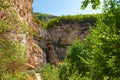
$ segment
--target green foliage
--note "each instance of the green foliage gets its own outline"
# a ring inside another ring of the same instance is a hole
[[[69,16],[63,16],[52,19],[49,21],[48,22],[46,26],[46,28],[51,28],[55,26],[56,25],[69,24],[75,24],[76,23],[81,24],[86,22],[90,22],[92,24],[96,23],[98,15],[99,16],[101,16],[101,14],[95,14],[91,15],[93,14],[89,14],[87,15],[79,15],[73,16],[67,15]]]
[[[38,18],[38,16],[34,14],[34,17],[37,23],[39,23],[39,25],[43,26],[43,25],[42,21]]]
[[[92,8],[95,9],[99,9],[100,8],[100,4],[101,4],[100,0],[84,0],[82,3],[81,9],[85,10],[84,9],[89,5],[87,4],[92,4]]]
[[[43,22],[46,22],[50,20],[51,19],[53,19],[57,17],[58,16],[55,16],[47,14],[38,13],[34,13],[35,16],[38,17],[39,20]]]
[[[34,16],[37,23],[39,23],[39,25],[46,29],[47,27],[48,20],[49,21],[52,19],[57,18],[57,16],[55,16],[47,14],[38,13],[34,13]]]
[[[119,63],[115,63],[120,60],[116,58],[119,56],[118,55],[114,55],[120,52],[119,49],[119,48],[115,47],[119,45],[117,44],[119,40],[118,36],[116,36],[116,34],[112,31],[111,33],[111,28],[110,26],[106,26],[102,23],[104,22],[102,22],[97,25],[100,26],[95,29],[93,29],[91,35],[88,37],[86,42],[88,42],[85,44],[89,44],[87,46],[89,54],[90,52],[91,64],[91,73],[89,74],[92,74],[92,78],[95,80],[99,79],[103,79],[105,77],[103,76],[108,76],[110,78],[111,76],[113,80],[116,75],[116,78],[118,74],[119,76],[118,72],[119,74],[119,68],[116,67],[119,67],[114,65],[119,65]]]
[[[96,29],[93,29],[90,36],[88,37],[86,42],[88,42],[85,44],[89,44],[88,47],[89,45],[88,49],[89,47],[89,53],[91,53],[91,56],[92,60],[91,58],[92,65],[91,63],[92,67],[91,70],[92,78],[95,80],[99,79],[103,79],[105,75],[106,76],[108,77],[108,78],[113,80],[117,78],[118,79],[120,75],[119,72],[120,74],[120,67],[119,69],[120,64],[118,62],[120,61],[119,58],[120,48],[119,50],[120,38],[120,29],[118,24],[117,23],[117,22],[120,23],[119,18],[117,18],[119,13],[118,14],[118,10],[119,6],[115,6],[119,4],[120,3],[115,4],[117,3],[115,2],[111,0],[112,1],[106,1],[105,3],[106,7],[105,5],[105,10],[104,14],[103,19],[100,19],[100,21],[98,21]],[[113,8],[116,11],[112,11]]]
[[[53,65],[48,64],[46,65],[45,65],[41,71],[41,75],[43,79],[44,80],[59,80],[59,68],[58,68]]]
[[[96,25],[96,28],[92,28],[91,30],[91,34],[84,40],[82,44],[80,42],[76,43],[74,43],[74,45],[68,48],[68,51],[67,56],[65,60],[61,66],[62,67],[60,70],[60,78],[66,80],[76,80],[74,79],[83,80],[118,80],[120,77],[120,58],[119,60],[120,54],[119,56],[120,50],[120,26],[119,28],[120,20],[120,14],[119,16],[120,10],[120,5],[118,1],[108,0],[109,1],[105,1],[104,15],[99,17],[99,19]],[[87,64],[87,68],[86,66]]]
[[[19,71],[20,68],[23,62],[24,63],[26,60],[25,56],[27,49],[26,48],[18,43],[16,43],[7,39],[4,39],[0,38],[0,66],[1,64],[0,69],[0,78],[6,78],[7,77],[7,75],[12,78],[12,76],[14,76],[16,74],[15,71]],[[6,77],[5,76],[6,73]]]
[[[56,25],[69,24],[80,23],[89,22],[93,23],[96,22],[97,21],[96,25],[96,28],[91,28],[91,32],[89,36],[82,42],[79,41],[75,41],[75,42],[72,46],[68,47],[67,54],[65,61],[61,64],[60,69],[58,72],[60,77],[55,79],[66,80],[118,80],[120,77],[120,58],[119,60],[120,54],[119,56],[120,50],[120,26],[119,28],[120,20],[120,4],[119,0],[104,0],[104,11],[103,15],[88,15],[68,16],[64,16],[53,19],[51,21],[50,20],[46,26],[47,28],[51,28],[55,26]],[[83,9],[86,8],[89,3],[92,3],[92,8],[95,9],[99,8],[100,2],[100,0],[84,0],[83,3],[82,7]],[[53,80],[48,77],[52,74],[50,74],[44,73],[48,76],[45,76],[51,80]],[[99,18],[98,22],[96,18]],[[50,68],[48,68],[48,71],[50,71]]]
[[[74,80],[74,79],[76,80],[79,79],[77,80],[82,80],[83,76],[84,78],[86,74],[89,70],[89,68],[87,60],[88,57],[86,53],[85,55],[84,49],[84,45],[83,47],[82,43],[79,43],[81,42],[77,40],[77,41],[74,42],[74,45],[68,47],[67,54],[67,56],[65,60],[61,66],[60,73],[60,78],[66,80],[72,80],[71,78],[75,78],[73,79]]]
[[[81,24],[87,22],[89,22],[94,25],[96,23],[97,19],[97,17],[101,16],[101,14],[94,14],[80,15],[70,16],[72,15],[65,16],[61,16],[57,17],[52,15],[43,14],[39,13],[34,13],[35,18],[38,23],[45,28],[51,28],[55,26],[55,25],[70,24],[75,24],[76,23]]]
[[[120,77],[120,53],[120,26],[119,28],[120,20],[120,3],[116,0],[104,0],[104,4],[105,6],[104,11],[104,15],[100,16],[96,15],[90,15],[64,16],[53,19],[47,23],[46,27],[49,28],[54,27],[54,25],[70,24],[79,23],[89,22],[93,23],[96,22],[96,17],[99,17],[99,20],[96,25],[96,28],[92,29],[91,28],[91,33],[83,42],[77,41],[71,46],[68,47],[67,55],[65,61],[60,65],[60,69],[54,66],[49,65],[43,66],[45,67],[41,70],[41,74],[44,80],[95,80],[118,80]],[[28,28],[23,27],[22,28],[23,24],[19,24],[19,22],[16,18],[16,16],[11,17],[14,13],[15,12],[10,10],[11,14],[6,14],[9,16],[1,18],[0,21],[0,79],[3,80],[25,80],[25,76],[20,72],[19,74],[19,68],[24,61],[25,61],[24,56],[26,52],[27,51],[25,47],[18,43],[14,41],[7,35],[4,34],[8,33],[22,33],[26,32],[26,28],[28,31]],[[90,3],[94,4],[92,6],[95,10],[100,5],[100,1],[98,0],[97,1],[93,0],[85,0],[83,3],[83,9]],[[9,7],[8,3],[4,5],[3,0],[0,0],[0,10],[4,8],[8,8]],[[9,12],[9,11],[8,9],[5,10]]]
[[[0,79],[3,80],[26,80],[26,78],[24,74],[19,72],[15,72],[14,74],[7,73],[3,73],[1,78]]]

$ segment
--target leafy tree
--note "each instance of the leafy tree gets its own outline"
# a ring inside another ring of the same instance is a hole
[[[60,78],[66,80],[68,80],[72,78],[74,80],[75,80],[85,77],[85,75],[89,70],[89,66],[87,60],[88,56],[89,55],[85,54],[84,50],[84,46],[79,42],[81,41],[77,40],[75,41],[73,46],[69,46],[67,51],[67,55],[65,60],[61,66],[60,74]],[[71,77],[72,76],[74,77]]]
[[[90,70],[91,78],[94,80],[98,80],[98,79],[102,80],[106,78],[107,79],[116,80],[120,78],[119,75],[120,77],[120,67],[119,69],[120,65],[118,62],[120,62],[119,56],[120,50],[119,48],[120,42],[119,43],[120,37],[120,29],[118,24],[120,23],[120,19],[116,17],[120,17],[119,13],[120,7],[120,5],[118,1],[116,0],[117,1],[111,0],[108,0],[104,1],[105,8],[104,9],[104,16],[101,18],[99,20],[97,24],[97,25],[96,29],[92,29],[92,31],[88,38],[86,39],[86,43],[85,43],[87,46],[88,47],[87,50],[90,55],[91,63],[90,62],[91,66],[91,72]]]
[[[100,8],[100,4],[101,4],[100,0],[84,0],[82,3],[81,9],[85,9],[88,5],[88,4],[92,4],[92,8],[95,9],[99,9]],[[106,1],[107,1],[108,0],[106,0]]]
[[[100,77],[100,75],[101,73],[101,76],[106,75],[104,76],[109,76],[109,78],[114,79],[112,78],[116,78],[118,79],[120,75],[119,73],[120,71],[120,67],[119,69],[120,64],[116,62],[119,62],[120,61],[119,58],[120,48],[119,50],[120,41],[119,43],[120,38],[120,34],[119,36],[120,32],[119,25],[116,23],[120,23],[119,20],[119,18],[117,18],[119,13],[119,11],[118,13],[119,7],[118,3],[115,2],[111,0],[112,1],[106,1],[105,4],[105,10],[104,15],[105,15],[103,20],[100,24],[99,22],[99,25],[97,25],[102,27],[98,28],[96,33],[100,33],[97,35],[99,35],[97,39],[99,39],[97,40],[101,42],[98,43],[99,48],[95,48],[96,50],[93,55],[94,55],[93,61],[96,62],[100,62],[95,64],[97,65],[93,67],[95,68],[94,69],[99,67],[99,71],[100,73],[98,73]],[[115,11],[112,10],[114,9]],[[116,6],[117,4],[118,6]],[[99,63],[99,66],[98,65]]]
[[[68,80],[71,78],[74,80],[73,78],[75,77],[79,79],[83,79],[82,78],[90,80],[118,80],[120,77],[120,63],[119,65],[120,59],[119,60],[120,54],[120,26],[119,28],[120,20],[120,14],[119,16],[120,10],[120,3],[116,0],[117,1],[111,0],[105,0],[104,2],[105,8],[104,6],[104,11],[103,15],[99,17],[99,21],[96,24],[96,28],[92,28],[91,31],[91,33],[83,42],[81,46],[80,43],[77,43],[80,45],[76,45],[75,47],[75,43],[72,47],[69,47],[67,56],[65,60],[65,62],[61,67],[61,73],[60,75],[61,79]],[[86,73],[81,75],[80,77],[81,73]],[[73,75],[76,74],[77,76]],[[85,66],[87,65],[88,67]],[[74,77],[69,77],[72,76]],[[86,56],[83,56],[84,55]],[[81,68],[82,67],[84,68]],[[85,70],[87,71],[84,71]]]
[[[84,9],[90,4],[92,4],[92,8],[95,9],[99,9],[101,4],[101,0],[85,0],[82,2],[81,9],[85,10]],[[118,0],[102,0],[105,2],[111,2],[111,1],[119,3],[120,1]]]

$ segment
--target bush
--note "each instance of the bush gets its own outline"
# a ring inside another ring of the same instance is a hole
[[[0,65],[1,63],[0,70],[0,75],[7,74],[5,73],[10,74],[8,73],[14,74],[15,72],[16,71],[20,71],[25,69],[21,69],[21,67],[26,60],[25,56],[27,51],[27,49],[21,45],[17,43],[15,43],[12,41],[5,39],[0,39]],[[0,76],[1,78],[4,76]]]
[[[66,80],[70,80],[68,79],[76,77],[76,79],[79,78],[85,77],[86,73],[89,72],[89,65],[87,61],[88,56],[89,55],[85,54],[84,50],[84,46],[82,44],[79,40],[76,40],[73,45],[68,47],[67,51],[67,55],[64,62],[62,63],[60,71],[60,78]]]
[[[26,75],[25,77],[24,73],[18,72],[14,72],[16,73],[12,74],[5,72],[7,73],[4,73],[0,76],[2,76],[0,79],[3,80],[26,80]]]
[[[52,19],[51,20],[47,22],[46,28],[51,28],[55,26],[55,25],[68,24],[76,24],[74,23],[82,24],[86,22],[90,22],[92,25],[96,23],[98,15],[99,16],[101,16],[101,14],[94,14],[92,15],[81,15],[69,16],[71,15],[67,16],[63,16]]]
[[[59,68],[58,68],[53,65],[48,64],[44,66],[41,72],[41,77],[42,75],[43,80],[59,80]]]

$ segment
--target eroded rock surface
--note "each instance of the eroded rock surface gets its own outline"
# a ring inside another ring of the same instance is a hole
[[[48,62],[53,63],[51,64],[55,64],[59,62],[63,61],[66,55],[66,52],[67,46],[72,45],[74,40],[76,39],[80,39],[82,40],[90,33],[89,28],[90,26],[94,26],[89,22],[86,22],[82,24],[74,23],[76,24],[63,24],[59,26],[57,25],[52,28],[50,28],[49,27],[48,32],[51,38],[51,40],[48,40],[47,43],[47,52],[46,52],[48,59],[47,57]]]
[[[8,0],[4,1],[4,3],[5,5],[7,1],[11,3],[11,6],[8,8],[7,8],[0,10],[0,15],[1,13],[0,18],[4,19],[3,18],[10,18],[10,19],[14,17],[19,21],[17,23],[16,20],[13,19],[13,24],[14,22],[13,26],[20,22],[26,24],[24,25],[29,26],[29,29],[35,32],[42,34],[45,34],[41,32],[39,28],[40,27],[35,21],[32,10],[32,6],[33,0]],[[42,49],[37,45],[37,40],[36,42],[33,38],[33,35],[27,34],[30,32],[26,31],[22,31],[22,29],[20,27],[22,26],[18,25],[17,26],[18,28],[14,31],[16,32],[9,32],[5,34],[10,36],[7,37],[9,37],[27,47],[25,48],[28,48],[28,52],[27,57],[29,61],[28,60],[29,64],[30,64],[36,67],[37,66],[39,66],[43,64],[44,62],[44,53]],[[11,14],[15,14],[15,16],[12,15],[9,17],[10,13]],[[12,12],[13,10],[13,13]]]

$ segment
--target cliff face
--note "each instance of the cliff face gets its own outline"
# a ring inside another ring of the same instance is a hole
[[[74,40],[76,39],[80,39],[83,40],[89,33],[89,27],[92,26],[94,26],[89,22],[84,22],[86,23],[78,24],[79,23],[71,24],[63,24],[59,26],[57,25],[52,28],[48,29],[48,33],[50,34],[51,38],[52,39],[46,42],[48,42],[47,47],[47,53],[46,51],[48,58],[48,62],[53,63],[51,64],[56,64],[58,62],[63,61],[66,55],[66,52],[67,46],[72,45]]]
[[[33,16],[32,7],[33,0],[7,0],[13,5],[11,7],[14,9],[17,15],[18,19],[24,22],[33,29],[35,30],[37,26],[34,26],[38,24],[35,23],[35,20]]]
[[[39,28],[39,27],[35,21],[32,10],[32,4],[33,0],[9,0],[7,1],[11,3],[11,5],[8,11],[7,7],[6,9],[4,9],[0,10],[1,16],[2,19],[2,16],[6,16],[8,19],[9,14],[8,14],[10,9],[11,11],[12,9],[14,12],[15,16],[19,22],[20,22],[25,23],[28,27],[29,25],[29,29],[33,29],[32,30],[40,33],[40,34],[44,34],[45,33],[41,33],[41,32]],[[29,32],[22,32],[21,34],[21,28],[19,31],[19,27],[22,27],[18,25],[18,29],[17,27],[18,33],[14,33],[10,32],[11,33],[5,33],[10,36],[9,37],[13,38],[13,40],[15,40],[27,47],[29,49],[28,52],[29,50],[27,57],[28,57],[28,61],[31,65],[35,66],[42,65],[42,64],[44,61],[44,54],[41,48],[39,47],[38,47],[37,43],[33,38],[33,36],[31,36],[27,33]],[[13,26],[17,24],[18,22],[17,22],[14,20],[13,19],[14,24]],[[11,15],[11,18],[9,17],[11,19],[13,17],[15,17]],[[5,0],[4,3],[5,4],[6,4]]]
[[[95,26],[95,24],[97,20],[97,19],[96,15],[79,15],[75,16],[63,16],[58,18],[58,17],[54,19],[49,22],[48,21],[47,28],[47,29],[43,30],[45,29],[39,29],[45,34],[40,37],[42,38],[39,38],[35,37],[35,38],[46,54],[46,58],[47,62],[51,63],[52,64],[56,64],[61,61],[63,61],[66,55],[66,51],[68,46],[73,44],[73,42],[76,38],[77,39],[83,40],[90,32],[89,30],[90,26]],[[39,14],[35,17],[43,17],[38,13],[36,14]]]

